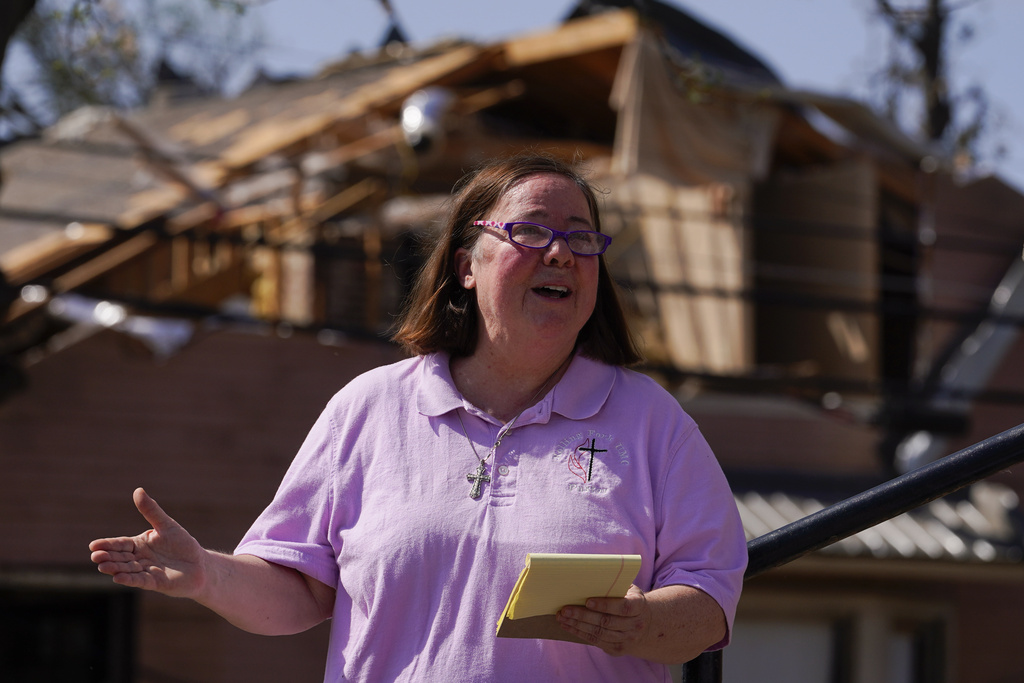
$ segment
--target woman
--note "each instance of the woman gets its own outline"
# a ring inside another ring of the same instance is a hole
[[[639,360],[601,256],[611,239],[601,233],[595,191],[572,168],[545,156],[529,156],[491,163],[458,186],[447,223],[421,274],[395,338],[415,357],[356,377],[332,399],[298,453],[274,500],[230,556],[206,551],[139,489],[135,504],[154,528],[137,537],[94,541],[92,560],[118,583],[193,598],[245,629],[264,634],[294,633],[333,617],[326,680],[670,680],[666,665],[727,644],[746,560],[743,532],[726,480],[702,436],[674,399],[648,378],[622,367]],[[493,630],[528,552],[639,553],[644,562],[626,597],[562,608],[557,618],[565,632],[591,645],[538,639],[496,639]]]

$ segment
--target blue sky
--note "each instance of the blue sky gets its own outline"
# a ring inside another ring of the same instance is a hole
[[[864,97],[868,73],[886,51],[886,41],[879,25],[869,20],[870,0],[668,0],[718,28],[771,65],[789,86],[837,94]],[[991,169],[1024,192],[1024,89],[1017,74],[1024,49],[1020,36],[1024,35],[1024,3],[1020,0],[978,0],[963,10],[975,29],[975,40],[958,50],[953,77],[960,83],[978,82],[987,87],[996,117],[1001,121],[997,138],[1007,145],[1009,156]],[[255,11],[263,25],[267,48],[261,61],[272,72],[308,73],[320,65],[353,50],[376,47],[387,28],[387,18],[378,0],[265,0]],[[553,26],[576,4],[574,0],[518,0],[499,2],[480,0],[390,0],[403,26],[414,44],[427,44],[448,35],[485,41],[500,39]],[[924,0],[907,0],[896,5],[921,5]]]

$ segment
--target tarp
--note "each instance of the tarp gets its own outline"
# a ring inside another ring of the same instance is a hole
[[[641,173],[657,176],[673,184],[693,185],[716,182],[740,185],[765,177],[768,170],[779,113],[776,105],[730,98],[720,89],[712,95],[699,90],[699,82],[691,88],[681,83],[659,48],[657,39],[648,32],[639,31],[635,40],[624,49],[611,95],[611,106],[619,113],[614,150],[613,171],[625,175]]]
[[[637,213],[650,275],[656,285],[658,312],[667,360],[678,367],[725,374],[746,372],[753,364],[753,338],[751,306],[739,296],[749,283],[743,265],[749,259],[749,238],[744,218],[752,181],[766,176],[779,115],[776,107],[729,97],[717,90],[713,99],[700,99],[681,85],[653,35],[642,30],[622,55],[610,103],[619,113],[612,170],[623,181],[615,189],[615,201],[629,206]]]

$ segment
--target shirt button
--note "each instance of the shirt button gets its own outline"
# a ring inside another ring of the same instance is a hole
[[[508,475],[509,471],[509,467],[506,465],[501,465],[498,469],[500,475],[504,476]]]

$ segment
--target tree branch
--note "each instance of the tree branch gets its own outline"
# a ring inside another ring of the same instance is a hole
[[[2,72],[3,64],[9,42],[21,24],[29,15],[35,7],[36,0],[6,0],[0,4],[0,72]]]

